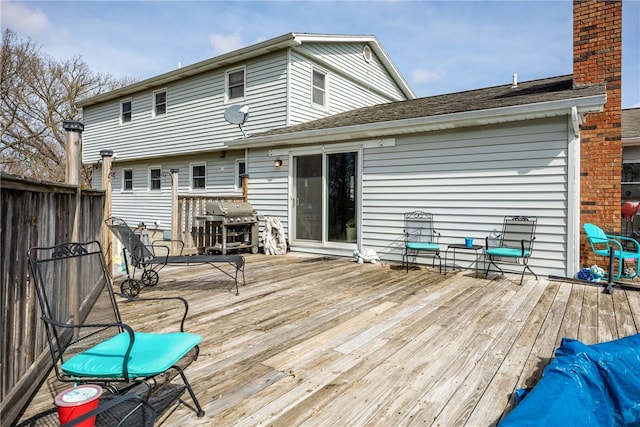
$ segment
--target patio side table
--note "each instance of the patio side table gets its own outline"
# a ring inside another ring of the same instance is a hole
[[[452,270],[455,271],[455,258],[456,250],[461,250],[474,251],[476,256],[476,265],[475,270],[477,279],[478,273],[479,256],[482,256],[483,260],[483,270],[484,272],[485,263],[483,253],[484,255],[484,246],[480,245],[473,245],[469,247],[464,244],[450,244],[445,251],[445,275],[447,268],[447,259],[448,253],[451,248],[452,252],[453,260]]]

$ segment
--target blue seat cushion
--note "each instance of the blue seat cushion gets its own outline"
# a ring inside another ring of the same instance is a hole
[[[522,248],[517,248],[501,247],[499,248],[493,248],[486,250],[486,254],[488,255],[504,257],[517,258],[523,257],[522,254]],[[526,250],[524,252],[524,257],[530,257],[530,251]]]
[[[130,378],[153,376],[166,371],[194,347],[202,341],[202,337],[195,334],[183,332],[158,334],[137,332],[134,335],[134,344],[128,360],[128,372]],[[130,342],[129,333],[123,332],[65,361],[61,366],[66,375],[77,377],[116,378],[123,378],[123,359]]]
[[[438,251],[440,250],[440,246],[439,245],[434,243],[418,242],[407,242],[406,245],[407,249],[418,250]]]

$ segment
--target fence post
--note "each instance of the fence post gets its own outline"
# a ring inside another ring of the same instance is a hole
[[[79,121],[63,121],[63,128],[66,132],[66,173],[65,175],[66,183],[76,186],[76,193],[75,204],[71,210],[72,214],[70,219],[71,223],[70,229],[71,231],[70,242],[78,242],[80,239],[80,219],[81,193],[80,178],[82,149],[81,136],[85,126]],[[69,283],[69,312],[74,319],[78,319],[80,301],[78,281],[79,274],[75,272],[70,272]]]

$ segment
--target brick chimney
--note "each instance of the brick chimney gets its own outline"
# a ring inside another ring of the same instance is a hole
[[[574,0],[573,7],[573,77],[575,86],[605,82],[607,100],[603,112],[587,114],[585,122],[581,127],[581,168],[580,189],[581,193],[580,214],[580,224],[591,222],[598,225],[608,232],[619,234],[621,227],[621,179],[622,157],[621,132],[622,1]],[[581,266],[587,267],[596,262],[584,236],[581,240]]]

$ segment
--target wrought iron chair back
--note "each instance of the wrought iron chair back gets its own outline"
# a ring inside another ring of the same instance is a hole
[[[504,270],[497,265],[500,264],[514,264],[523,266],[520,283],[522,284],[524,274],[527,270],[537,278],[537,276],[531,269],[528,264],[529,259],[533,252],[533,246],[535,239],[537,221],[537,217],[525,216],[508,216],[504,218],[502,232],[495,239],[491,237],[486,237],[485,248],[485,256],[489,261],[485,275],[485,279],[492,267],[504,274]],[[491,244],[495,240],[498,244]]]
[[[433,262],[432,267],[435,267],[435,263],[436,257],[439,261],[440,269],[441,272],[440,244],[438,243],[440,235],[434,228],[433,222],[433,214],[421,211],[412,211],[404,214],[404,228],[405,244],[403,258],[403,262],[408,272],[409,264],[409,258],[413,256],[415,264],[415,259],[419,254],[424,253],[433,257]]]
[[[139,331],[129,324],[123,322],[100,243],[96,241],[82,243],[66,243],[50,247],[31,248],[28,253],[29,264],[41,311],[56,376],[62,382],[99,384],[116,394],[144,385],[144,399],[155,393],[157,386],[165,384],[177,375],[182,377],[185,388],[189,390],[199,416],[204,414],[182,370],[197,357],[199,350],[198,345],[202,339],[199,335],[184,332],[184,325],[188,311],[188,305],[185,299],[179,297],[151,298],[132,298],[119,294],[132,304],[139,303],[148,306],[148,301],[155,301],[159,310],[178,321],[174,332],[165,332],[171,327],[162,325],[162,334],[156,330],[148,332]]]

